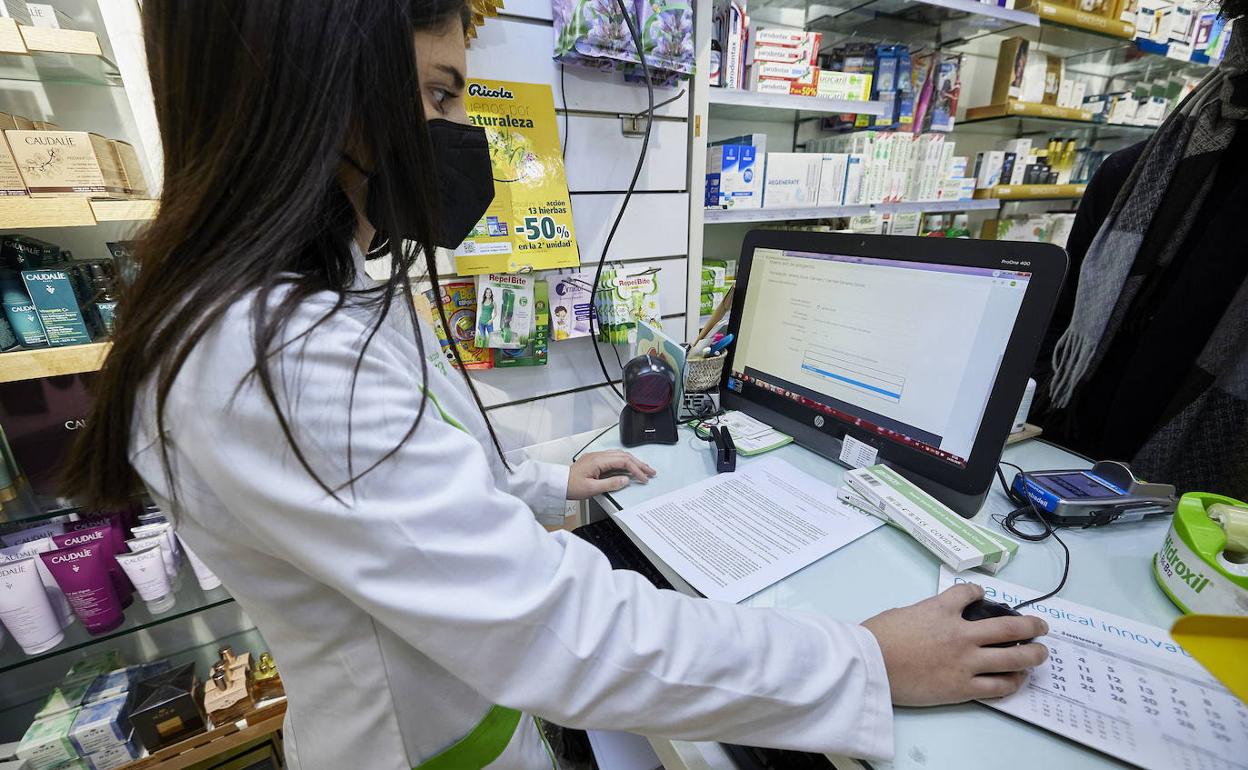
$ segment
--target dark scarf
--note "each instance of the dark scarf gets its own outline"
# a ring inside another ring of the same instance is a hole
[[[1193,173],[1193,167],[1214,168],[1248,115],[1248,19],[1235,25],[1224,61],[1183,102],[1150,139],[1092,244],[1082,265],[1071,323],[1054,351],[1051,396],[1056,407],[1067,407],[1077,387],[1096,371],[1146,282],[1143,275],[1130,275],[1137,260],[1163,271],[1200,223],[1199,214],[1213,184],[1214,174]],[[1199,370],[1188,380],[1208,383],[1166,422],[1156,428],[1132,462],[1144,477],[1177,484],[1183,490],[1248,491],[1248,281],[1238,291],[1195,363]],[[1174,227],[1149,229],[1160,211],[1183,213],[1166,218]]]

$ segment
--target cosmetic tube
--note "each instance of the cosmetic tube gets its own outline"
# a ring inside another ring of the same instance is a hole
[[[137,537],[127,541],[130,552],[135,553],[146,550],[158,544],[162,546],[160,553],[168,577],[175,592],[180,589],[177,582],[177,570],[171,555],[164,546],[165,542],[163,535],[157,534],[152,534],[144,537]]]
[[[65,639],[60,622],[47,598],[34,558],[25,558],[0,565],[0,620],[26,654],[33,655],[52,649]]]
[[[113,528],[106,521],[103,525],[76,531],[68,531],[60,535],[55,535],[50,538],[58,549],[74,548],[96,542],[101,543],[104,547],[104,558],[118,596],[121,600],[123,608],[131,604],[134,587],[115,559],[116,549]]]
[[[120,626],[124,620],[120,599],[117,595],[110,576],[106,559],[111,559],[112,555],[107,553],[108,545],[102,542],[95,542],[76,548],[51,551],[39,555],[55,578],[89,633],[94,635],[108,632]]]
[[[121,512],[112,512],[108,513],[97,513],[86,516],[80,516],[77,520],[64,524],[65,533],[90,529],[97,527],[107,526],[111,528],[114,542],[114,553],[124,553],[129,552],[124,542],[128,537]]]
[[[50,521],[42,524],[6,533],[0,537],[0,542],[9,547],[18,546],[28,542],[57,534],[62,534],[65,526],[60,522]]]
[[[39,557],[41,553],[56,550],[51,538],[43,538],[13,547],[0,549],[0,564],[24,558],[33,558],[39,571],[40,577],[49,600],[63,628],[68,627],[77,619],[68,600],[45,565]]]
[[[164,564],[161,553],[163,544],[155,544],[151,547],[137,552],[116,555],[116,560],[135,586],[140,596],[146,603],[148,610],[154,615],[160,614],[173,608],[176,601]]]
[[[174,567],[174,572],[171,577],[175,576],[182,565],[182,554],[175,535],[173,525],[167,522],[143,525],[132,527],[132,537],[137,538],[158,534],[164,538],[166,553],[172,555],[172,560]]]
[[[179,535],[178,540],[192,568],[201,589],[206,592],[217,589],[222,585],[220,580],[198,557]]]

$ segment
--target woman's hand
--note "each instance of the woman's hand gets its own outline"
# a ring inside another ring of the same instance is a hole
[[[965,606],[984,596],[982,587],[971,584],[959,584],[934,597],[907,607],[889,610],[864,622],[863,626],[874,634],[882,650],[894,704],[905,706],[927,706],[1006,696],[1020,689],[1026,681],[1028,670],[1046,661],[1048,650],[1044,645],[1033,643],[997,648],[984,646],[1040,637],[1048,632],[1047,623],[1033,616],[991,618],[978,621],[966,621],[960,616]]]
[[[656,475],[657,471],[627,452],[617,450],[584,454],[571,465],[567,490],[567,500],[585,500],[597,495],[619,490],[628,486],[631,478],[643,484]]]

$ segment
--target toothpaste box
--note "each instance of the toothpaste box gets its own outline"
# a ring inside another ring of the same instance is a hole
[[[755,146],[728,144],[707,148],[706,189],[706,203],[707,207],[761,208],[763,198],[763,171]]]
[[[854,73],[820,70],[817,74],[817,86],[815,95],[821,98],[827,98],[864,101],[870,98],[872,75],[868,73]]]
[[[843,153],[826,153],[821,155],[821,165],[817,198],[817,205],[834,207],[845,205],[846,189],[849,167],[850,155]]]
[[[820,183],[822,156],[814,153],[768,153],[764,198],[764,206],[768,208],[788,208],[812,206],[817,205]]]
[[[1017,552],[1018,543],[989,531],[963,518],[887,466],[877,465],[850,471],[845,474],[846,484],[853,490],[952,569],[959,571],[977,567],[994,574]]]

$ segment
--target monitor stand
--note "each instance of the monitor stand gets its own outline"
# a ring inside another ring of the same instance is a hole
[[[792,436],[797,444],[844,467],[850,467],[839,459],[843,440],[831,436],[812,426],[756,404],[737,402],[727,408],[738,408],[765,423]],[[953,489],[885,460],[885,464],[921,488],[964,518],[973,518],[981,509],[991,486],[978,494],[968,494]]]

